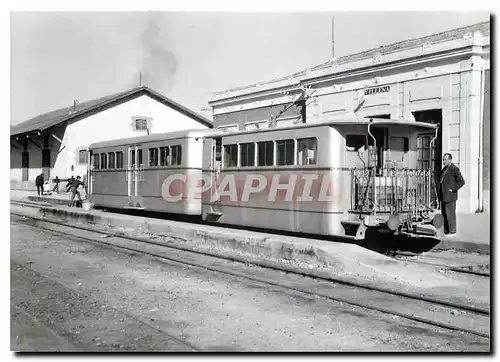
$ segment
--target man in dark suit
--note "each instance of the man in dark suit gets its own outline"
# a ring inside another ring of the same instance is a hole
[[[444,166],[441,172],[439,191],[439,198],[441,202],[441,211],[445,220],[444,227],[445,234],[449,236],[456,236],[456,205],[458,190],[464,186],[465,182],[458,167],[452,163],[452,155],[448,153],[444,153],[443,160]]]
[[[43,195],[43,189],[44,179],[44,175],[42,172],[41,174],[37,176],[35,182],[37,188],[38,196]]]

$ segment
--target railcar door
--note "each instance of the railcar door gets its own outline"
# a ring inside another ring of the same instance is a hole
[[[88,192],[87,199],[93,192],[93,185],[94,180],[93,163],[92,164],[93,157],[93,151],[89,150],[87,161],[87,188]]]
[[[128,200],[129,200],[128,205],[129,207],[138,208],[142,208],[143,206],[141,195],[141,190],[142,182],[144,178],[144,170],[142,150],[138,145],[129,146],[128,156],[127,171]]]
[[[203,202],[211,205],[202,213],[207,215],[207,218],[220,217],[220,212],[214,207],[217,203],[213,203],[211,200],[211,196],[218,188],[220,183],[222,162],[222,140],[219,136],[218,138],[204,138],[204,168],[206,165],[210,178],[210,193],[204,193],[202,196]]]
[[[135,181],[134,176],[135,158],[136,158],[135,146],[129,146],[128,152],[126,174],[127,181],[128,199],[128,206],[133,208],[134,204],[134,185]]]

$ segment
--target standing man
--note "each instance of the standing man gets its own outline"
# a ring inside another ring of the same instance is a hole
[[[35,181],[37,189],[38,196],[43,195],[44,176],[44,175],[42,172],[41,174],[37,176]]]
[[[458,167],[452,163],[452,155],[448,153],[444,153],[443,160],[444,166],[441,172],[439,191],[439,198],[441,202],[441,211],[445,221],[444,226],[444,232],[449,236],[456,236],[456,205],[458,190],[464,186],[465,182]]]
[[[71,194],[71,198],[69,203],[69,207],[73,206],[72,205],[76,194],[81,204],[82,201],[78,188],[80,185],[84,185],[83,182],[80,181],[81,177],[79,176],[78,175],[76,179],[73,178],[70,185]]]
[[[52,191],[57,193],[58,195],[59,193],[59,184],[61,181],[58,177],[57,175],[54,180],[55,185],[54,186]]]
[[[70,179],[69,179],[67,184],[66,185],[66,192],[69,192],[72,184],[74,181],[75,180],[73,174]]]

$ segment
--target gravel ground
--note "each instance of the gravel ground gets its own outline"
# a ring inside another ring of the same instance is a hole
[[[128,253],[80,242],[18,224],[11,224],[11,349],[27,351],[318,351],[489,351],[489,341],[483,338],[433,327],[384,314],[297,292],[288,291],[244,279],[193,267],[170,264],[157,259],[134,253]]]

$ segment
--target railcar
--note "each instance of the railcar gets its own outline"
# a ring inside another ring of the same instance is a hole
[[[207,135],[204,141],[203,178],[212,185],[202,193],[202,207],[203,219],[219,223],[314,234],[335,235],[355,234],[358,239],[362,239],[368,227],[387,227],[395,232],[405,231],[414,232],[418,225],[434,222],[434,234],[442,220],[437,215],[438,204],[435,184],[434,171],[429,168],[430,163],[419,162],[417,152],[417,142],[422,142],[422,134],[427,135],[429,150],[437,136],[437,126],[433,124],[409,121],[378,119],[367,119],[351,121],[340,121],[236,132],[220,135]]]
[[[176,202],[168,198],[163,187],[165,180],[172,180],[174,184],[182,181],[188,184],[201,178],[203,137],[207,130],[190,130],[156,134],[94,143],[89,146],[89,199],[94,205],[104,207],[133,209],[192,215],[201,215],[201,196],[184,192],[181,198],[175,198]]]
[[[442,219],[439,215],[434,171],[431,168],[431,156],[422,154],[425,141],[427,152],[432,152],[432,144],[437,137],[437,126],[429,123],[382,119],[361,120],[337,121],[242,131],[226,132],[219,130],[189,130],[95,143],[89,147],[91,157],[89,165],[89,197],[93,204],[102,207],[125,208],[191,215],[200,215],[202,219],[219,224],[235,225],[312,234],[333,235],[355,234],[358,239],[364,238],[367,227],[386,227],[395,232],[415,232],[418,225],[434,223],[434,232],[442,226]]]

